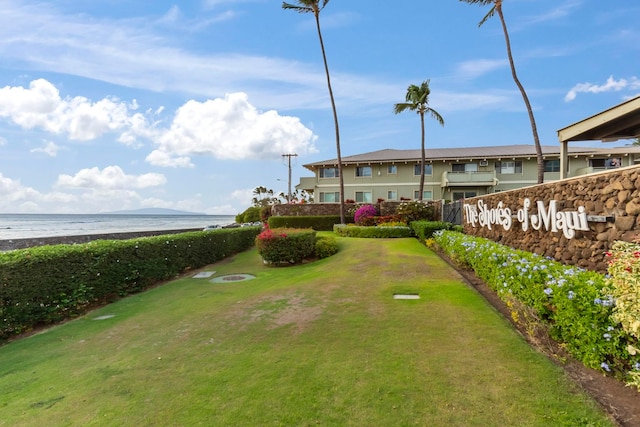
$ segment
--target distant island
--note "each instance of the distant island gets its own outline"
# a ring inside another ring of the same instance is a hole
[[[103,212],[102,214],[127,215],[192,215],[197,216],[208,215],[204,213],[191,212],[172,209],[160,208],[143,208],[141,209],[127,210],[123,210],[107,212]]]

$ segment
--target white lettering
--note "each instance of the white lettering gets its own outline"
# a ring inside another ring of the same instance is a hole
[[[511,229],[514,218],[520,223],[523,231],[528,231],[530,227],[535,230],[542,230],[554,232],[562,231],[563,235],[568,239],[575,237],[576,231],[589,231],[588,218],[584,207],[580,206],[577,211],[569,211],[557,212],[557,201],[550,200],[547,207],[543,201],[536,201],[537,213],[530,213],[531,201],[526,197],[523,202],[523,207],[517,211],[516,215],[512,217],[512,212],[509,207],[505,207],[501,200],[495,208],[490,208],[483,200],[479,200],[476,205],[464,204],[466,222],[474,227],[478,225],[491,230],[493,226],[500,226],[507,231]]]

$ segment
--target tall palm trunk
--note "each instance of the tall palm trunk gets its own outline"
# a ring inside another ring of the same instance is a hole
[[[536,124],[533,113],[532,108],[525,90],[517,76],[514,61],[512,55],[510,41],[505,20],[502,10],[502,1],[498,0],[495,7],[501,21],[506,43],[508,57],[513,79],[519,89],[526,106],[528,113],[533,135],[537,159],[537,181],[539,184],[544,182],[544,162]]]
[[[420,181],[418,201],[422,201],[423,199],[424,190],[425,172],[426,155],[425,144],[425,133],[424,114],[424,110],[420,110],[421,126],[421,166]]]
[[[322,36],[320,26],[319,15],[319,11],[314,11],[318,35],[322,53],[326,76],[328,88],[333,114],[335,130],[336,147],[339,176],[340,210],[340,218],[341,224],[345,224],[345,212],[344,189],[344,183],[342,165],[339,130],[339,126],[336,107],[331,84],[329,70]]]

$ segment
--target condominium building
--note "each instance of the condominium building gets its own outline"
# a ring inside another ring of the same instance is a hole
[[[537,184],[537,157],[534,145],[507,145],[502,146],[426,149],[425,178],[423,199],[445,200],[450,201],[529,186]],[[365,203],[374,203],[380,200],[413,200],[419,198],[420,169],[421,150],[417,149],[406,150],[384,149],[342,158],[345,199]],[[604,170],[640,164],[640,146],[605,148],[568,147],[566,177],[574,177]],[[313,173],[313,177],[301,177],[296,189],[314,194],[314,203],[330,203],[339,202],[339,172],[336,158],[302,165]],[[544,162],[544,182],[560,180],[561,146],[542,146]]]

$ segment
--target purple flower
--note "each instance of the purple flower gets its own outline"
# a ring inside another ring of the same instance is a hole
[[[551,288],[545,288],[543,292],[547,295],[549,296],[550,295],[554,292],[553,291]]]
[[[611,371],[609,366],[606,362],[602,362],[600,366],[601,366],[601,368],[607,372],[610,372]]]

